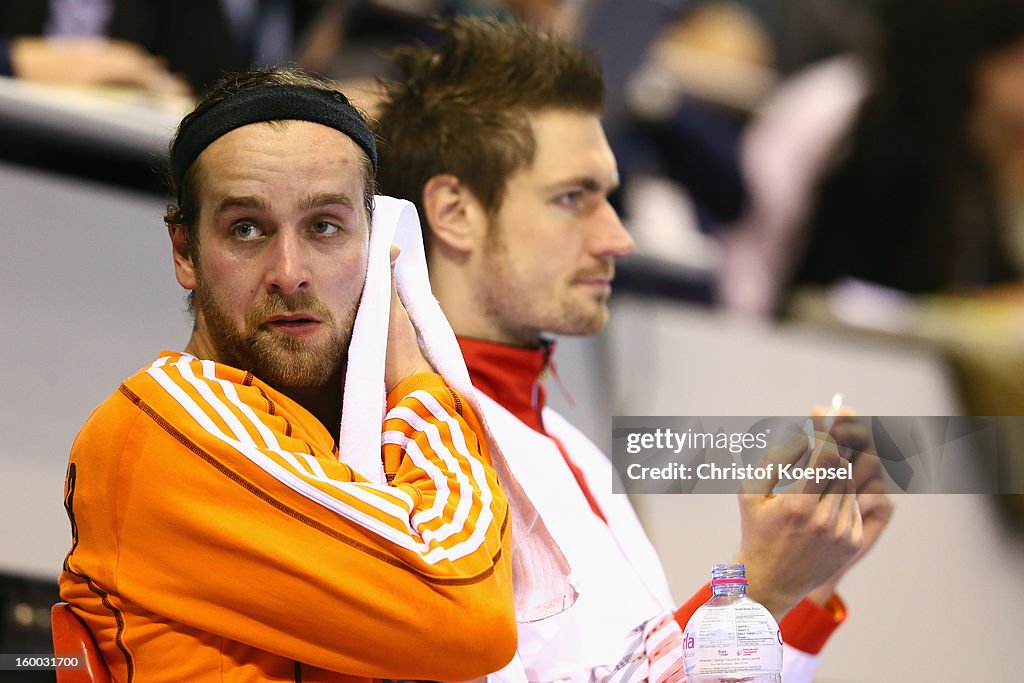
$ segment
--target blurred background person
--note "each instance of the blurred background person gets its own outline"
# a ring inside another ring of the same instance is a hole
[[[502,21],[521,20],[541,29],[571,36],[580,29],[588,0],[374,0],[370,1],[326,0],[298,45],[295,58],[304,68],[318,72],[345,83],[347,92],[354,85],[364,91],[365,105],[372,108],[377,95],[374,79],[379,76],[397,76],[384,55],[398,46],[411,43],[439,44],[441,37],[435,22],[447,22],[457,16],[493,17]]]
[[[790,285],[829,285],[850,277],[908,293],[975,290],[1018,279],[1024,266],[1021,158],[1024,140],[1024,4],[1015,0],[878,0],[871,5],[875,18],[874,35],[864,55],[819,64],[782,87],[752,126],[746,141],[744,166],[753,196],[745,217],[725,239],[725,257],[720,283],[720,298],[726,306],[762,313],[778,310]]]
[[[0,75],[11,75],[33,81],[79,85],[128,85],[159,94],[198,93],[225,72],[243,70],[252,65],[276,65],[291,60],[295,36],[324,9],[322,0],[183,0],[173,3],[156,0],[7,0],[0,5]]]
[[[774,51],[771,39],[757,15],[739,3],[714,0],[686,4],[657,32],[643,62],[628,81],[625,94],[627,109],[621,123],[609,122],[610,134],[623,173],[623,190],[616,203],[627,218],[641,254],[671,261],[680,268],[711,273],[717,267],[718,251],[714,235],[719,225],[736,220],[747,203],[747,187],[739,164],[739,142],[750,109],[775,84]],[[691,299],[710,300],[709,286],[692,290]],[[679,296],[679,287],[668,281],[664,293]]]

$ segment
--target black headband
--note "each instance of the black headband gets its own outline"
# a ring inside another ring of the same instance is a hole
[[[268,84],[253,87],[231,95],[201,112],[192,114],[183,121],[171,150],[171,170],[173,181],[179,195],[186,172],[200,154],[213,142],[230,131],[253,123],[280,120],[299,120],[317,123],[336,129],[351,138],[367,154],[375,174],[377,167],[377,151],[373,135],[363,118],[342,93],[297,85],[276,85]]]

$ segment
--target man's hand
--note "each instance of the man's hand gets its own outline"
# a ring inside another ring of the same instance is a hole
[[[813,589],[825,583],[851,561],[863,546],[863,527],[853,482],[845,480],[805,481],[798,492],[775,495],[771,491],[778,480],[775,476],[772,481],[753,481],[746,483],[739,497],[741,524],[741,545],[736,561],[745,564],[750,597],[764,605],[778,620]],[[758,466],[774,464],[776,473],[780,465],[799,461],[807,449],[807,437],[800,433],[788,441],[767,451]],[[826,433],[816,432],[815,449],[808,463],[810,467],[843,467],[847,462],[839,453],[835,442]]]
[[[387,391],[391,391],[403,381],[414,374],[435,371],[423,355],[418,343],[417,335],[406,310],[398,295],[394,275],[395,264],[401,250],[393,244],[391,248],[392,295],[385,370],[385,383]]]
[[[860,551],[821,586],[810,592],[807,597],[822,606],[832,597],[840,578],[872,548],[891,519],[894,508],[892,496],[888,492],[883,476],[884,472],[881,462],[875,451],[867,424],[857,419],[849,411],[845,411],[836,418],[829,431],[837,443],[840,453],[853,462],[853,474],[857,489],[857,501],[861,512],[864,535],[864,541]],[[814,407],[815,423],[825,426],[821,419],[822,409]]]
[[[183,79],[170,73],[163,62],[133,43],[90,36],[61,38],[19,37],[11,42],[11,60],[15,76],[30,81],[69,85],[120,85],[140,88],[154,95],[183,96],[190,94],[190,87]]]

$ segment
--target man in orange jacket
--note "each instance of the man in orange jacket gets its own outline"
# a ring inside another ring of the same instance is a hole
[[[523,26],[456,19],[438,48],[407,48],[396,58],[405,81],[389,85],[377,116],[382,140],[381,182],[384,193],[414,201],[421,214],[432,286],[457,335],[488,423],[515,474],[567,556],[581,592],[577,605],[552,619],[519,625],[519,655],[530,681],[676,681],[683,675],[681,628],[711,593],[707,586],[682,605],[673,603],[662,566],[625,496],[611,495],[612,468],[603,452],[546,404],[543,381],[553,348],[544,333],[588,335],[606,324],[615,259],[632,251],[632,241],[607,198],[619,183],[616,162],[600,124],[604,81],[596,59],[573,43],[539,34]],[[742,530],[738,561],[746,563],[750,594],[779,617],[787,645],[784,678],[791,683],[812,680],[819,650],[846,613],[833,588],[844,571],[872,544],[887,522],[892,505],[884,494],[856,490],[845,485],[815,488],[810,495],[771,496],[768,490],[740,496]],[[807,450],[807,439],[801,436],[770,454],[780,462],[795,462]],[[815,457],[839,459],[836,444],[825,438]]]
[[[374,139],[360,115],[341,94],[305,74],[277,69],[224,80],[182,121],[171,150],[171,172],[177,203],[166,215],[177,281],[189,292],[196,323],[184,352],[166,352],[127,380],[92,414],[73,445],[64,495],[74,540],[60,579],[61,594],[90,628],[116,681],[316,681],[378,678],[464,680],[504,667],[516,650],[507,502],[491,469],[479,418],[425,361],[404,308],[394,294],[385,372],[387,411],[383,422],[382,457],[388,484],[367,483],[347,465],[336,444],[349,340],[366,273],[376,158]]]

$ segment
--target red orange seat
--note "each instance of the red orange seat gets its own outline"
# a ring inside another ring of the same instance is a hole
[[[96,643],[87,627],[72,611],[69,604],[65,602],[59,602],[52,607],[51,617],[54,651],[57,655],[77,655],[85,662],[84,669],[56,669],[57,683],[111,683],[112,679]]]

